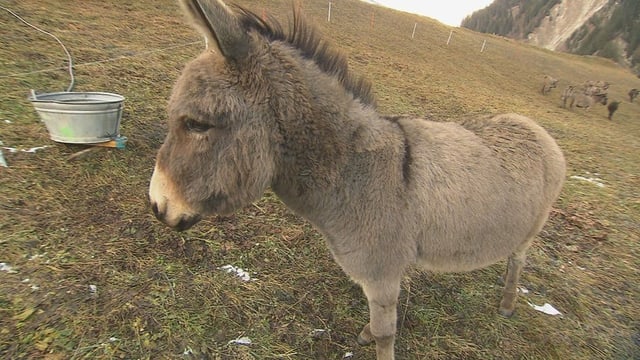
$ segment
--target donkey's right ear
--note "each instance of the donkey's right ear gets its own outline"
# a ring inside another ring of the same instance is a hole
[[[250,38],[246,29],[241,26],[240,22],[232,11],[220,0],[179,0],[180,4],[184,11],[190,19],[194,27],[204,35],[209,45],[214,47],[226,58],[235,61],[241,60],[247,56],[250,48]]]

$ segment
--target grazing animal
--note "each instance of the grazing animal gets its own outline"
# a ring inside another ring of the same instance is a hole
[[[608,89],[610,85],[608,82],[602,81],[601,80],[595,81],[589,80],[584,83],[582,87],[585,94],[589,95],[598,94],[603,94],[608,92]]]
[[[606,94],[594,94],[590,95],[584,94],[576,94],[571,102],[570,107],[577,106],[575,107],[588,109],[595,103],[599,103],[602,105],[606,105],[608,101],[608,98]]]
[[[571,85],[568,85],[563,91],[562,96],[561,94],[562,105],[565,109],[567,106],[567,102],[575,96],[576,90],[575,86]]]
[[[345,56],[332,49],[295,10],[290,31],[284,32],[275,19],[265,19],[243,8],[226,6],[219,0],[181,0],[182,5],[195,27],[207,37],[210,48],[186,65],[173,90],[168,105],[168,133],[159,151],[149,188],[151,208],[158,219],[177,230],[189,229],[204,216],[216,213],[229,214],[259,199],[269,186],[289,208],[310,221],[322,233],[333,256],[345,272],[361,286],[368,300],[370,321],[357,336],[361,345],[375,341],[377,360],[393,360],[398,298],[404,271],[415,263],[430,271],[455,272],[478,269],[508,258],[499,312],[508,317],[515,311],[517,283],[525,262],[526,251],[543,226],[565,180],[565,161],[559,146],[544,129],[529,118],[515,114],[469,117],[456,122],[438,122],[404,116],[387,117],[377,114],[370,84],[349,72]]]
[[[563,93],[562,97],[563,105],[566,109],[568,103],[570,109],[573,109],[574,106],[578,108],[583,108],[587,110],[595,103],[599,103],[603,105],[607,105],[608,98],[606,93],[600,93],[590,94],[584,93],[575,89],[576,87],[568,86]]]
[[[633,102],[636,97],[637,97],[640,92],[638,89],[634,88],[633,88],[629,91],[628,95],[631,103],[632,102]]]
[[[548,75],[544,75],[543,78],[543,85],[541,91],[542,94],[544,95],[548,94],[551,90],[551,89],[556,88],[558,81],[558,79],[556,79]]]
[[[607,107],[609,113],[608,115],[608,119],[611,120],[613,115],[617,110],[619,106],[620,102],[616,101],[611,101]]]

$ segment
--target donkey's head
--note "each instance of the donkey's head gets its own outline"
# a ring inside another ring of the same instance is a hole
[[[243,19],[219,0],[181,0],[182,6],[196,28],[207,38],[210,48],[186,66],[174,88],[168,104],[169,128],[165,141],[158,153],[149,191],[152,208],[157,217],[168,225],[181,230],[189,228],[204,215],[215,213],[229,213],[258,199],[271,182],[274,175],[275,152],[274,115],[269,104],[273,81],[265,78],[274,76],[268,60],[266,42],[255,29],[251,30],[243,24]],[[249,15],[239,10],[238,14]]]

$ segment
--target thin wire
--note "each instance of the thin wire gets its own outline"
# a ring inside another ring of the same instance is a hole
[[[63,43],[54,35],[31,24],[15,13],[9,9],[2,6],[0,6],[3,9],[8,12],[21,21],[25,24],[38,31],[54,38],[62,47],[67,56],[68,60],[68,71],[70,75],[71,79],[70,85],[67,89],[67,92],[70,92],[73,88],[75,84],[75,80],[73,72],[73,61],[71,56],[69,52]]]
[[[111,58],[96,61],[77,64],[74,65],[75,68],[91,65],[109,62],[117,60],[135,57],[164,51],[182,47],[190,46],[196,44],[202,44],[202,41],[196,41],[188,43],[174,45],[164,48],[151,50],[142,52],[132,55],[123,55]],[[25,76],[33,74],[42,73],[52,71],[56,71],[65,68],[63,67],[56,68],[51,68],[32,71],[31,72],[17,73],[5,75],[0,75],[0,78],[19,77]]]

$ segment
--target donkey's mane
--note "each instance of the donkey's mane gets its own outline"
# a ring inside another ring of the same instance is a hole
[[[364,104],[375,106],[375,98],[373,94],[371,84],[368,80],[349,71],[347,57],[322,38],[318,30],[308,23],[299,9],[294,9],[293,18],[290,22],[289,30],[286,34],[279,21],[270,15],[265,20],[252,11],[238,5],[232,6],[242,25],[247,31],[254,30],[270,41],[282,41],[299,50],[303,57],[314,61],[323,72],[336,77],[345,89],[350,92]]]

